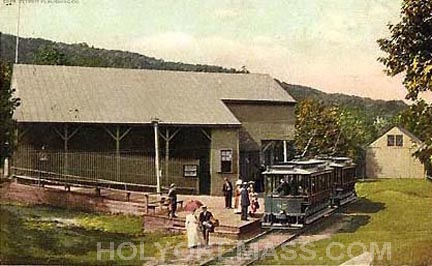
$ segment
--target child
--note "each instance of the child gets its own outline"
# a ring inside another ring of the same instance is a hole
[[[258,195],[257,193],[253,193],[251,198],[251,202],[249,215],[252,216],[256,213],[257,209],[259,209]]]

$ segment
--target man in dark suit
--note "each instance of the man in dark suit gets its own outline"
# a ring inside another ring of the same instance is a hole
[[[226,208],[230,209],[232,205],[232,201],[233,189],[232,183],[229,181],[227,177],[225,177],[224,180],[223,188],[222,189],[225,199],[225,208]]]
[[[247,185],[249,185],[245,182],[242,187],[240,194],[241,212],[241,220],[247,221],[248,212],[248,208],[250,204],[249,193],[247,189]]]
[[[176,218],[177,198],[176,185],[173,183],[172,183],[168,192],[168,196],[170,207],[169,214],[168,212],[169,217],[174,218]]]
[[[211,212],[207,210],[207,206],[204,205],[200,208],[202,208],[202,211],[199,216],[199,221],[202,228],[203,236],[205,243],[206,246],[208,246],[209,242],[209,234],[210,232],[214,232],[214,226],[211,220],[212,220],[213,216]]]

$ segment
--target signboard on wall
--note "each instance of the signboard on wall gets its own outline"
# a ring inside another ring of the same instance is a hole
[[[185,164],[187,165],[183,165],[183,176],[186,177],[197,177],[198,175],[198,165],[194,164]]]

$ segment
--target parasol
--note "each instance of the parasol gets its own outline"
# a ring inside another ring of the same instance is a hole
[[[204,205],[203,203],[198,200],[191,200],[187,201],[183,209],[185,210],[183,211],[186,211],[193,212],[194,210],[199,208]]]

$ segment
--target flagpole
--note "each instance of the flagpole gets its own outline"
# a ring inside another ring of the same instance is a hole
[[[20,10],[21,0],[18,0],[18,5],[17,24],[16,42],[15,53],[15,64],[18,64],[19,56],[19,39],[20,21]]]

